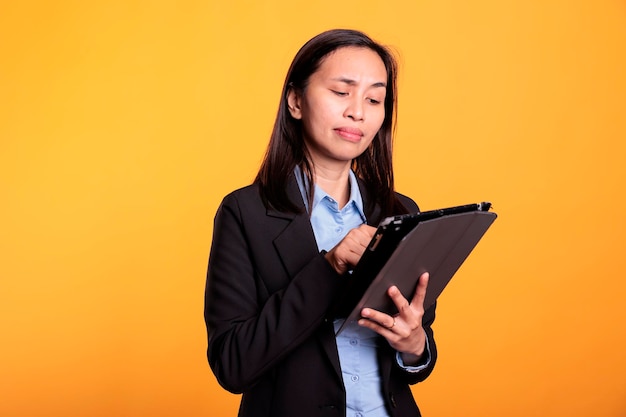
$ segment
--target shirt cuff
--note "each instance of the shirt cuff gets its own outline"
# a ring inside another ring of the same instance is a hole
[[[426,368],[430,365],[431,359],[429,344],[428,338],[426,338],[426,345],[420,361],[417,365],[409,366],[405,365],[402,359],[400,352],[396,352],[396,361],[400,368],[408,372],[415,373],[419,372]]]

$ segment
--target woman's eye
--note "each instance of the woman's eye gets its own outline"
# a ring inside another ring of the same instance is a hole
[[[381,102],[381,101],[371,98],[369,98],[368,101],[372,104],[380,104]]]
[[[349,93],[346,92],[343,92],[334,90],[330,90],[334,93],[339,96],[345,96]]]

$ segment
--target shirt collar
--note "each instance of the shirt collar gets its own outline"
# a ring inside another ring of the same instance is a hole
[[[346,206],[353,204],[356,208],[363,219],[365,219],[362,196],[361,195],[360,190],[356,176],[352,170],[349,171],[350,194],[348,202]],[[294,169],[295,177],[307,210],[310,213],[306,191],[309,188],[308,183],[308,179],[302,175],[302,169],[297,165]],[[332,199],[327,193],[315,184],[313,204],[313,209],[326,197]]]

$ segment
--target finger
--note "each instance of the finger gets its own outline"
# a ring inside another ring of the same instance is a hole
[[[374,227],[364,224],[353,230],[358,234],[358,242],[364,249],[368,246],[376,230]]]
[[[354,249],[360,250],[364,250],[367,246],[371,240],[372,234],[369,229],[374,229],[370,226],[362,225],[349,231],[344,240],[348,244]]]
[[[363,232],[368,236],[371,238],[374,234],[376,232],[377,228],[366,224],[361,224],[357,229]]]
[[[422,307],[423,305],[427,290],[428,283],[429,279],[429,273],[425,271],[420,277],[415,292],[414,296],[410,304]]]
[[[384,326],[377,322],[373,321],[369,319],[362,318],[357,321],[359,326],[370,329],[386,339],[391,343],[397,341],[400,335],[395,332],[399,328],[398,324],[394,325],[388,326]]]
[[[395,325],[396,322],[394,317],[376,310],[368,308],[364,308],[361,313],[361,316],[366,319],[365,322],[366,326],[374,330],[377,330],[376,327],[387,330],[392,329]]]
[[[364,224],[356,228],[351,230],[346,237],[348,239],[345,239],[348,246],[349,251],[354,255],[355,259],[354,265],[356,264],[367,248],[369,244],[376,229],[370,226]]]
[[[388,294],[392,300],[398,311],[401,316],[405,316],[407,313],[408,307],[410,307],[409,301],[403,296],[399,289],[395,286],[391,286],[388,291]]]

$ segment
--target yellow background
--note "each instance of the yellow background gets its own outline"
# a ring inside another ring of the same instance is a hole
[[[500,217],[441,297],[435,329],[441,356],[433,376],[413,389],[425,416],[626,416],[625,202],[626,154],[626,3],[620,0],[344,1],[98,1],[3,1],[0,11],[0,415],[9,417],[88,416],[235,416],[239,398],[220,389],[206,364],[203,294],[213,215],[223,195],[252,181],[266,145],[287,67],[300,45],[318,32],[335,27],[359,28],[397,49],[401,57],[399,124],[395,152],[398,190],[415,197],[423,209],[490,199]]]

